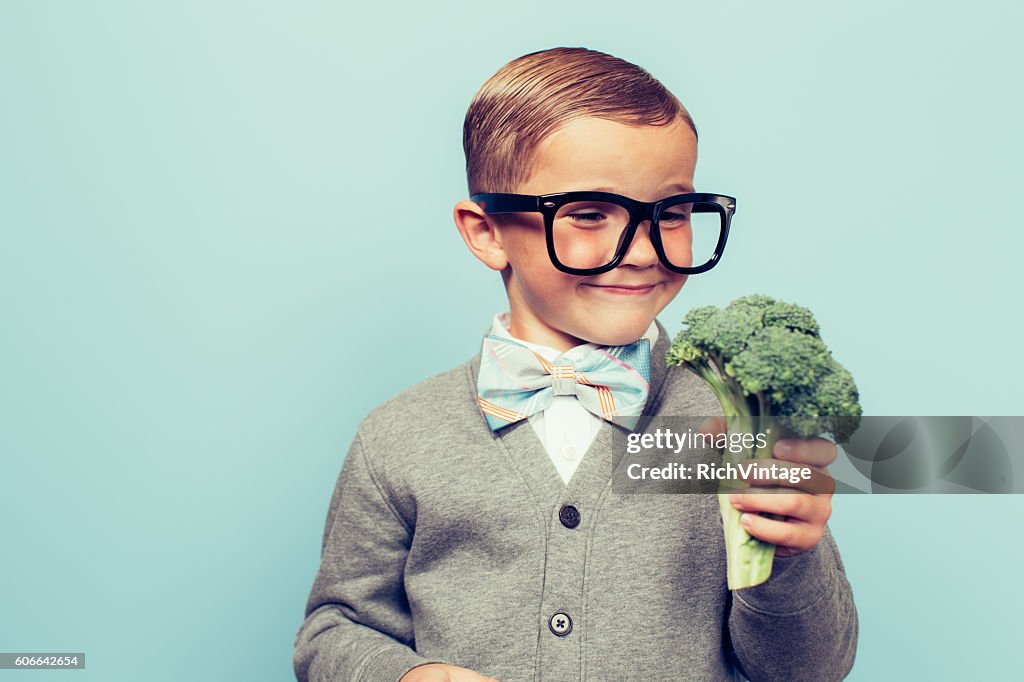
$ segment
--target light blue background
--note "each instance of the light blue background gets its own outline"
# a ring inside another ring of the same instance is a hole
[[[827,342],[860,381],[865,408],[873,414],[1024,414],[1019,361],[1022,227],[1019,3],[744,3],[734,2],[387,4],[308,2],[54,2],[7,0],[0,5],[0,553],[0,651],[87,651],[88,669],[76,673],[0,672],[0,679],[290,680],[292,644],[318,562],[327,503],[355,426],[371,407],[407,386],[468,359],[504,298],[499,277],[471,258],[452,225],[452,205],[466,194],[460,124],[473,93],[499,66],[526,52],[561,45],[587,45],[641,64],[683,99],[701,131],[697,187],[738,197],[733,236],[720,268],[692,279],[660,318],[673,331],[688,308],[757,291],[804,303],[817,312]],[[851,680],[979,678],[1017,674],[1020,625],[1021,497],[865,497],[836,499],[832,524],[853,585],[861,619],[859,655]]]

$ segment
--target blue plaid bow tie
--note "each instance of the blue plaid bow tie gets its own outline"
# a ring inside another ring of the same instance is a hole
[[[489,333],[483,341],[478,382],[478,403],[492,431],[527,418],[546,409],[557,395],[575,395],[587,410],[608,421],[633,429],[640,418],[650,390],[650,342],[646,337],[626,346],[597,347],[575,360],[560,357],[551,362],[519,342]]]

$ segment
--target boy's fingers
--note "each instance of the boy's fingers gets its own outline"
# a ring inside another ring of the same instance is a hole
[[[750,512],[744,512],[739,518],[740,522],[751,537],[767,542],[790,551],[779,552],[780,556],[804,552],[817,545],[822,536],[824,523],[819,520],[806,521],[796,516],[786,520],[782,520],[771,518]]]
[[[798,551],[805,551],[815,546],[821,538],[823,532],[821,527],[817,524],[800,521],[782,521],[768,518],[751,513],[744,513],[741,518],[744,527],[751,536],[779,546],[796,549]]]
[[[837,456],[836,444],[824,438],[810,438],[808,439],[781,439],[777,441],[773,449],[773,457],[784,460],[820,467],[824,467],[834,462]]]
[[[724,418],[720,417],[709,417],[702,422],[699,428],[700,433],[716,437],[721,434],[726,433],[726,422]]]
[[[831,500],[827,498],[806,495],[797,493],[773,495],[755,494],[730,494],[730,502],[737,510],[745,512],[759,512],[779,515],[792,518],[800,522],[825,524],[831,514]]]

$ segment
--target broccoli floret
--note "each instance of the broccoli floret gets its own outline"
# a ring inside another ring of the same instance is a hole
[[[830,370],[830,354],[820,338],[782,327],[767,327],[747,339],[745,348],[725,361],[724,368],[726,374],[740,385],[746,395],[767,394],[773,404],[782,404],[787,396],[798,390],[813,386]]]
[[[676,337],[666,357],[666,364],[686,366],[707,382],[719,398],[726,416],[741,416],[753,419],[750,425],[768,427],[767,418],[779,416],[781,425],[798,435],[830,434],[839,442],[845,442],[855,429],[860,412],[857,389],[850,374],[833,357],[820,337],[820,328],[809,309],[766,296],[750,295],[735,300],[723,309],[707,306],[692,310],[684,318],[684,327]],[[842,427],[834,417],[843,417]]]
[[[804,307],[783,302],[776,302],[765,310],[764,317],[764,326],[769,327],[783,327],[815,336],[819,336],[819,327],[810,310]]]
[[[778,302],[776,298],[758,294],[751,294],[736,299],[729,305],[727,309],[750,309],[763,311]]]
[[[859,401],[859,394],[851,374],[835,360],[831,358],[829,371],[820,383],[796,394],[782,406],[781,411],[792,431],[799,436],[806,437],[829,432],[838,443],[847,442],[856,430],[862,411]]]

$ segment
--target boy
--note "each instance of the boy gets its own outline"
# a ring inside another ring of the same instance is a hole
[[[611,489],[613,432],[628,433],[641,417],[721,414],[716,398],[698,378],[663,361],[671,338],[656,317],[699,265],[679,198],[664,202],[658,229],[652,228],[652,203],[693,192],[697,130],[680,102],[642,68],[584,48],[559,48],[525,55],[502,68],[476,93],[463,128],[471,200],[455,205],[455,223],[473,255],[503,276],[510,311],[496,315],[474,359],[418,384],[374,409],[360,425],[332,495],[325,529],[322,559],[296,640],[294,668],[299,681],[456,682],[551,680],[725,680],[742,674],[753,680],[833,680],[846,676],[856,655],[857,615],[840,558],[827,527],[830,494],[744,495],[733,500],[741,511],[783,514],[786,521],[748,514],[750,534],[779,545],[769,581],[734,593],[727,590],[723,534],[716,496],[615,494]],[[781,442],[775,457],[823,468],[835,458],[835,446],[822,439]],[[566,203],[564,197],[544,206],[534,197],[570,191],[605,192],[627,197]]]

